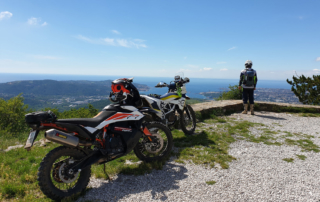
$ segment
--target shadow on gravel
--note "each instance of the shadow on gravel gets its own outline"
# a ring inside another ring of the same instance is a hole
[[[278,117],[270,116],[263,115],[259,115],[255,114],[254,116],[258,117],[271,119],[276,120],[286,120],[288,119]]]
[[[127,197],[133,194],[138,194],[132,201],[137,201],[150,199],[150,192],[152,196],[152,199],[164,201],[168,199],[168,196],[163,192],[171,190],[179,189],[178,182],[179,181],[188,177],[186,174],[187,170],[184,166],[178,165],[172,163],[168,163],[164,165],[162,170],[154,170],[149,174],[144,175],[140,176],[127,175],[119,174],[117,179],[110,182],[106,181],[98,188],[93,188],[89,191],[88,191],[84,197],[79,199],[78,201],[86,201],[90,200],[95,201],[118,201]]]

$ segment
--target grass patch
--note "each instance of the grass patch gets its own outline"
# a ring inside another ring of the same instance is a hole
[[[320,113],[299,113],[299,116],[306,117],[320,117]]]
[[[37,174],[39,165],[43,158],[48,152],[56,147],[62,145],[51,143],[44,147],[40,147],[36,146],[29,152],[22,148],[15,149],[8,152],[0,152],[0,201],[10,200],[11,201],[52,201],[43,194],[39,188],[37,180]],[[154,169],[161,169],[165,161],[150,163],[146,163],[125,165],[126,160],[130,160],[132,162],[136,162],[140,160],[132,152],[127,155],[106,164],[106,173],[110,176],[120,173],[138,175],[149,173]],[[93,177],[108,179],[104,172],[103,165],[92,165],[92,175]],[[65,199],[64,202],[73,201],[85,193],[80,193]]]
[[[320,150],[319,146],[315,144],[309,139],[303,139],[295,140],[287,138],[286,140],[285,138],[285,143],[286,141],[287,145],[295,145],[299,146],[302,150],[301,150],[302,152],[309,151],[313,151],[317,153],[320,151]]]
[[[284,158],[283,160],[287,162],[291,162],[290,163],[294,161],[294,159],[292,158]]]
[[[209,185],[213,185],[217,182],[215,181],[207,181],[205,182]]]
[[[228,121],[224,118],[223,118],[216,116],[213,114],[211,114],[209,119],[207,119],[203,120],[203,122],[208,124],[217,123],[225,123]]]
[[[177,162],[181,163],[187,161],[191,161],[196,164],[202,164],[207,165],[214,168],[215,163],[219,163],[221,167],[225,169],[229,167],[228,163],[235,159],[235,158],[228,154],[228,151],[230,143],[234,142],[235,138],[225,132],[208,132],[202,131],[200,134],[192,136],[185,136],[183,132],[176,130],[173,131],[174,145],[175,147],[179,148],[179,152],[175,154],[177,158]]]
[[[248,122],[249,121],[238,121],[234,119],[218,116],[220,111],[207,115],[207,119],[197,123],[197,130],[200,131],[205,127],[209,127],[208,131],[203,131],[196,135],[186,136],[182,131],[176,130],[172,131],[174,141],[174,145],[179,151],[171,154],[177,157],[176,162],[183,163],[190,161],[196,164],[200,164],[212,167],[218,164],[225,169],[229,168],[229,163],[236,159],[228,153],[230,144],[239,139],[243,139],[250,142],[263,143],[269,145],[282,145],[277,139],[284,139],[284,144],[291,145],[297,145],[304,151],[310,151],[319,152],[320,148],[310,140],[315,137],[305,134],[275,131],[266,128],[264,124]],[[0,151],[0,201],[6,200],[15,201],[51,201],[41,191],[37,183],[37,170],[42,159],[50,150],[60,145],[52,143],[45,147],[35,147],[29,152],[21,148],[12,150],[5,153]],[[141,175],[146,173],[150,173],[153,169],[162,169],[165,161],[160,162],[133,164],[128,165],[124,163],[128,160],[132,162],[137,162],[140,160],[132,152],[125,156],[105,164],[106,173],[110,176],[120,173],[134,175]],[[0,144],[0,148],[4,149],[17,143],[24,144],[29,134],[23,134],[17,136],[5,138]],[[92,165],[92,175],[98,178],[108,179],[104,171],[104,165]],[[251,134],[250,129],[254,127],[261,132],[259,136]],[[81,194],[80,193],[63,201],[75,201]],[[303,155],[296,155],[299,159],[303,160],[307,157]],[[216,183],[213,181],[208,181],[207,184]],[[38,139],[44,137],[40,133]],[[293,158],[290,158],[288,162],[292,162]],[[293,138],[299,138],[299,140],[294,140]],[[214,127],[207,124],[214,124]],[[284,135],[277,135],[284,132]],[[200,116],[198,112],[196,117]]]
[[[296,155],[299,159],[304,160],[307,158],[306,156],[302,155]]]
[[[290,107],[284,106],[273,106],[272,111],[279,112],[284,112],[301,113],[306,113],[319,114],[319,113],[318,109],[302,107],[292,107],[288,106]]]

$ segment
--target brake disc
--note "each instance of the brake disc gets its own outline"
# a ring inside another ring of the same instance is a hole
[[[149,142],[145,143],[145,148],[147,152],[154,154],[158,153],[163,147],[164,146],[163,143],[164,142],[163,139],[160,134],[156,133],[152,133],[152,142]]]
[[[55,181],[59,183],[60,183],[64,182],[60,179],[59,174],[59,170],[61,166],[61,162],[60,164],[58,164],[54,166],[52,176]]]
[[[73,182],[78,178],[79,172],[78,172],[74,174],[69,174],[63,172],[68,170],[65,168],[68,164],[65,162],[60,166],[59,171],[59,178],[62,182],[67,183],[71,183]],[[73,177],[72,178],[68,177],[70,176],[73,175]]]

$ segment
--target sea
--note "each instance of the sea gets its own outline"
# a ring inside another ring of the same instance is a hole
[[[123,76],[91,75],[69,75],[47,74],[27,74],[5,73],[0,73],[0,83],[4,83],[13,81],[30,80],[42,80],[46,79],[62,81],[71,80],[84,80],[95,81],[112,80],[120,78],[123,78]],[[228,85],[238,85],[239,79],[226,79],[204,78],[195,78],[189,77],[190,81],[186,86],[187,91],[187,95],[192,98],[206,98],[199,92],[219,92],[228,90]],[[147,91],[141,92],[141,94],[163,94],[167,92],[167,88],[155,88],[154,86],[160,81],[168,83],[173,80],[173,77],[134,77],[133,81],[134,83],[145,84],[151,88]],[[291,89],[291,86],[284,80],[258,80],[257,87],[258,88],[287,89]]]

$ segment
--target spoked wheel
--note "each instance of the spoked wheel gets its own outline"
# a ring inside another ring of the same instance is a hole
[[[80,171],[74,172],[69,168],[86,155],[80,150],[61,146],[63,147],[58,147],[51,151],[45,156],[40,165],[38,172],[38,181],[40,188],[45,195],[50,198],[54,200],[60,200],[64,198],[83,191],[86,187],[89,181],[91,173],[91,168],[90,166]]]
[[[164,158],[168,157],[172,148],[173,142],[173,138],[170,130],[164,125],[160,123],[155,122],[151,122],[153,123],[150,123],[146,126],[152,135],[151,137],[150,137],[152,141],[146,136],[144,135],[140,138],[139,143],[135,146],[134,151],[136,155],[139,159],[143,161],[148,162],[159,160],[163,160]]]
[[[191,106],[190,105],[186,105],[184,109],[180,115],[180,125],[183,132],[187,135],[192,135],[194,133],[196,126],[196,118],[195,113]]]

